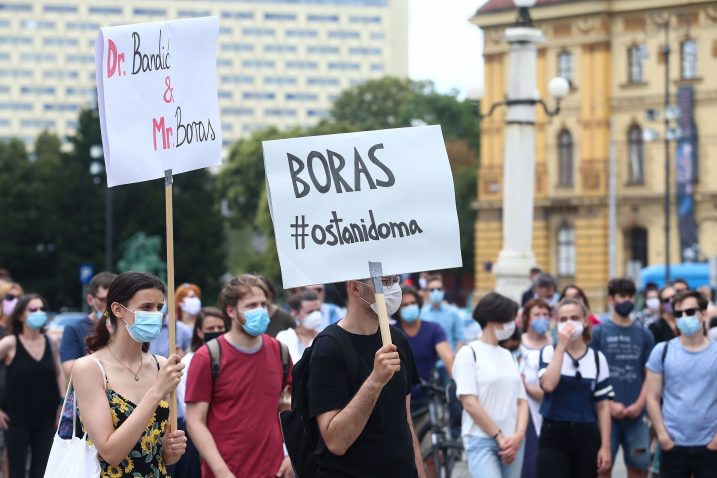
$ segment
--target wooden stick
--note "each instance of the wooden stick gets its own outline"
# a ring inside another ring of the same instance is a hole
[[[166,239],[167,247],[167,273],[168,303],[167,307],[168,315],[168,334],[169,336],[168,355],[176,354],[176,317],[175,296],[174,273],[174,250],[173,227],[173,186],[172,169],[165,170]],[[170,422],[172,431],[177,431],[177,407],[176,390],[171,392],[169,405],[170,409]]]
[[[376,307],[379,319],[379,324],[382,340],[384,346],[392,343],[387,311],[385,301],[385,297],[383,292],[382,275],[382,264],[379,262],[369,262],[369,269],[371,277],[373,281],[375,293]]]

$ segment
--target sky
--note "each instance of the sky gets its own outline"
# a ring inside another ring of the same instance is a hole
[[[482,51],[482,31],[476,26],[467,21],[486,0],[409,0],[409,77],[415,80],[432,80],[439,92],[449,93],[456,88],[463,97],[471,90],[482,89],[483,78]]]

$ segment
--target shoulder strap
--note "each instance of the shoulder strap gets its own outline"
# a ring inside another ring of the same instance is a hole
[[[282,365],[282,373],[283,371],[282,380],[282,390],[286,385],[289,372],[290,362],[289,358],[290,358],[289,350],[287,346],[283,342],[277,341],[279,345],[280,351],[280,358]]]
[[[160,370],[160,366],[156,357],[156,355],[152,354],[152,358],[153,357],[156,364],[157,370],[158,371]]]
[[[89,358],[95,362],[99,368],[103,378],[104,387],[105,389],[107,388],[108,380],[104,369],[100,361],[94,357],[89,356]]]
[[[599,354],[597,350],[593,349],[595,361],[596,371],[596,377],[595,379],[597,383],[599,381],[600,371],[600,365]]]
[[[471,344],[467,344],[468,348],[470,348],[471,351],[473,356],[474,362],[475,363],[477,363],[477,356],[475,350],[472,346]]]
[[[662,352],[661,357],[662,367],[663,375],[662,373],[663,379],[663,384],[664,382],[665,372],[664,367],[665,369],[665,362],[670,341],[668,340],[669,341],[665,341],[665,345]]]
[[[215,338],[206,343],[210,356],[210,363],[212,379],[212,383],[214,383],[219,375],[221,364],[221,345],[218,338]]]

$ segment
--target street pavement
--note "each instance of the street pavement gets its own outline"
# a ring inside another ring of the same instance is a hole
[[[622,456],[622,451],[620,450],[616,459],[616,463],[613,470],[612,478],[626,478],[627,474]],[[467,465],[465,461],[460,461],[462,462],[457,463],[454,469],[454,473],[452,474],[452,478],[472,478],[467,468]],[[493,477],[475,477],[478,478],[495,478]]]

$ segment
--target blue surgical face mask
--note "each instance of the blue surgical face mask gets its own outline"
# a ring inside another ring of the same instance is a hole
[[[549,329],[550,325],[550,320],[545,317],[538,317],[540,318],[535,318],[530,321],[530,325],[533,330],[540,336],[545,335]]]
[[[133,325],[128,325],[124,318],[121,318],[125,324],[129,334],[133,340],[140,343],[151,342],[158,336],[162,328],[163,314],[159,311],[155,312],[145,311],[133,311],[121,304],[120,305],[126,310],[134,314],[135,321]]]
[[[166,315],[168,311],[167,307],[167,303],[165,302],[162,307],[160,312],[164,315]]]
[[[243,314],[245,321],[242,325],[243,330],[248,334],[255,337],[265,333],[269,324],[270,320],[267,309],[260,307],[243,312]]]
[[[445,292],[443,290],[439,290],[435,289],[437,290],[432,290],[430,291],[428,296],[429,300],[432,304],[437,304],[435,305],[442,303],[443,300],[445,296]]]
[[[417,304],[411,304],[401,308],[400,313],[401,319],[407,323],[414,323],[419,318],[420,312],[419,308]]]
[[[43,311],[37,311],[35,312],[30,312],[26,322],[29,327],[33,329],[39,329],[43,327],[46,323],[48,318],[47,313]]]
[[[681,333],[686,336],[690,337],[702,330],[702,324],[700,319],[695,315],[690,316],[684,316],[677,319],[677,326]]]

